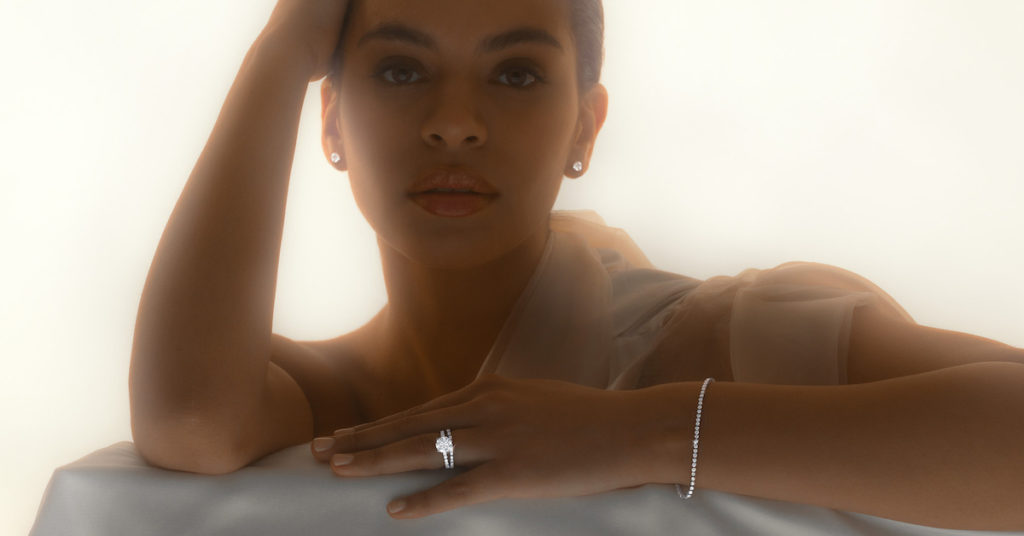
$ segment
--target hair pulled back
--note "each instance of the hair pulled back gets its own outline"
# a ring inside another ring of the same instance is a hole
[[[603,0],[564,0],[570,2],[571,29],[577,51],[577,81],[580,94],[585,93],[599,82],[604,58],[604,23]],[[336,88],[339,84],[343,61],[341,45],[345,41],[354,5],[358,1],[368,0],[351,0],[348,6],[338,48],[334,52],[330,71],[327,76]]]

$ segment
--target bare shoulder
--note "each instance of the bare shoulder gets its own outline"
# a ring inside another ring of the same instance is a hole
[[[319,341],[297,341],[279,334],[272,334],[272,346],[271,365],[279,367],[297,383],[304,393],[312,411],[315,436],[328,435],[337,429],[354,425],[362,421],[353,383],[358,372],[358,330],[334,339]]]

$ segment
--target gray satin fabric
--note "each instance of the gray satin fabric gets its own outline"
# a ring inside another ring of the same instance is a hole
[[[656,484],[581,497],[549,499],[499,499],[413,520],[394,520],[384,511],[388,500],[430,487],[462,471],[439,469],[361,479],[341,479],[311,457],[308,443],[283,450],[229,475],[207,476],[150,468],[138,457],[131,442],[119,442],[54,471],[30,536],[207,535],[270,536],[289,535],[378,535],[518,536],[522,535],[637,536],[674,534],[735,536],[748,534],[788,536],[817,535],[843,536],[1024,534],[936,529],[859,514],[700,489],[690,500],[680,500],[673,486]]]
[[[845,383],[845,357],[851,313],[856,306],[874,302],[910,319],[894,300],[864,278],[833,266],[791,262],[769,270],[749,269],[736,276],[720,276],[704,281],[655,269],[624,231],[609,227],[592,211],[555,211],[543,257],[477,374],[493,373],[509,377],[558,379],[600,388],[632,389],[673,381],[700,380],[712,370],[730,370],[737,382],[832,385]],[[418,520],[393,521],[383,509],[390,499],[432,486],[459,471],[427,471],[362,479],[340,479],[312,459],[307,445],[286,449],[230,475],[204,476],[154,469],[140,460],[131,444],[123,441],[57,470],[50,482],[32,534],[37,536],[216,534],[446,534],[451,535],[574,534],[714,534],[807,535],[989,534],[985,532],[939,530],[862,515],[700,489],[691,500],[681,501],[671,485],[653,485],[584,497],[535,500],[505,500],[472,506]],[[714,404],[713,388],[706,403]]]

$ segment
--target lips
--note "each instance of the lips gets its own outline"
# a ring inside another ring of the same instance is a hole
[[[411,195],[412,201],[427,212],[434,215],[449,218],[458,218],[470,216],[483,210],[493,203],[498,196],[473,193],[443,192],[430,191]]]
[[[486,195],[498,195],[497,191],[488,181],[464,168],[445,166],[432,169],[421,176],[408,190],[409,195],[415,195],[428,192],[439,193],[445,192],[452,193],[472,193]]]

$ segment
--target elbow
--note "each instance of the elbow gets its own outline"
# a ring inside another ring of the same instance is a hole
[[[234,472],[251,462],[240,447],[241,442],[213,426],[198,419],[185,418],[173,423],[132,422],[132,432],[134,444],[137,452],[148,464],[162,469],[208,475],[221,475]]]

